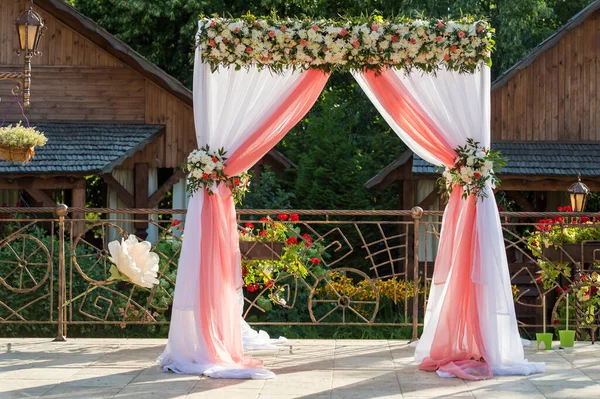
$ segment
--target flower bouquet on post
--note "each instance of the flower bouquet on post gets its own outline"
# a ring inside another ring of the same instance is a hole
[[[209,195],[213,195],[219,184],[224,184],[231,190],[235,203],[240,204],[248,190],[250,177],[248,173],[244,172],[237,176],[230,177],[225,172],[227,157],[225,156],[227,152],[222,148],[215,150],[210,148],[209,145],[206,145],[198,150],[193,150],[188,156],[187,161],[181,165],[182,170],[188,172],[187,181],[187,191],[192,194],[199,190],[204,189]]]
[[[455,186],[460,186],[463,190],[463,200],[473,195],[476,200],[487,198],[484,188],[489,183],[493,189],[500,185],[500,181],[496,175],[507,162],[506,158],[501,157],[499,152],[495,152],[488,148],[480,147],[480,143],[469,138],[466,145],[457,147],[455,151],[458,155],[453,166],[444,165],[440,168],[443,172],[441,177],[438,180],[440,191],[448,199]]]

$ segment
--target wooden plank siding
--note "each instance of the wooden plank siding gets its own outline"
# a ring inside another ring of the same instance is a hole
[[[31,93],[31,106],[26,110],[28,118],[33,122],[72,122],[165,124],[165,134],[126,161],[121,167],[133,168],[136,163],[146,163],[151,167],[177,168],[196,144],[190,95],[188,102],[180,92],[178,97],[158,85],[146,75],[118,58],[101,46],[90,36],[80,33],[46,11],[36,2],[34,7],[43,16],[47,29],[40,43],[41,56],[33,57]],[[24,59],[16,54],[18,43],[14,20],[29,4],[23,0],[0,0],[0,71],[22,71]],[[0,115],[6,113],[11,101],[10,91],[16,81],[0,81]],[[8,120],[13,122],[23,119],[17,106],[12,108]]]
[[[600,12],[596,12],[584,21],[581,25],[564,35],[557,44],[541,53],[531,64],[513,74],[508,81],[494,89],[491,96],[492,122],[492,140],[497,141],[600,141]]]

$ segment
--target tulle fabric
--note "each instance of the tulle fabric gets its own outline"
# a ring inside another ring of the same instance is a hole
[[[488,378],[494,375],[527,374],[544,371],[544,363],[531,363],[524,359],[523,346],[519,337],[501,226],[492,188],[486,187],[487,199],[475,203],[474,198],[462,199],[460,188],[455,187],[443,217],[439,248],[425,316],[424,331],[416,346],[415,359],[423,370],[437,370],[439,376],[478,380]],[[436,165],[453,165],[456,156],[453,149],[472,138],[485,147],[490,147],[490,67],[482,66],[473,75],[443,70],[430,74],[386,69],[379,74],[369,71],[354,74],[355,78],[387,122],[411,150],[427,161]]]
[[[240,316],[241,308],[237,292],[243,284],[235,209],[231,191],[223,185],[211,189],[210,195],[204,190],[197,192],[190,198],[181,255],[179,261],[172,316],[167,346],[157,362],[166,370],[189,374],[202,374],[216,378],[245,378],[266,379],[275,377],[273,373],[262,368],[262,363],[244,354],[243,342],[257,346],[265,337],[261,332],[252,338]],[[226,173],[233,176],[247,170],[271,149],[310,109],[320,94],[328,78],[323,72],[314,70],[305,72],[288,69],[277,74],[252,68],[236,71],[234,67],[222,67],[213,72],[197,50],[194,71],[194,113],[198,146],[210,145],[212,149],[225,148],[228,157]]]

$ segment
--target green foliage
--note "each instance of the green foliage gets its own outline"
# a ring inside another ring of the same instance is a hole
[[[299,166],[295,189],[297,199],[294,205],[299,208],[312,209],[370,209],[374,205],[364,184],[383,167],[404,150],[403,144],[382,119],[350,75],[341,75],[337,79],[333,79],[310,114],[293,130],[285,137],[281,144],[282,150]],[[388,206],[394,208],[397,204],[395,197],[390,196],[387,203],[377,204],[382,207]]]
[[[291,209],[291,201],[295,199],[295,195],[289,191],[283,189],[280,181],[270,167],[265,165],[258,178],[254,177],[251,178],[248,191],[242,203],[242,209]]]

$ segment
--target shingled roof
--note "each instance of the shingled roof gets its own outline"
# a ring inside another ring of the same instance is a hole
[[[600,143],[534,142],[500,142],[492,144],[493,149],[501,152],[503,156],[509,159],[508,164],[501,171],[500,175],[531,176],[576,176],[580,173],[584,177],[600,177],[600,165],[597,161],[600,157]],[[366,187],[370,188],[378,185],[389,173],[407,163],[413,157],[412,173],[416,175],[435,175],[437,167],[425,161],[408,150],[366,183]]]
[[[40,123],[35,125],[49,140],[45,146],[36,148],[36,154],[28,164],[0,161],[0,175],[61,174],[78,174],[107,173],[161,135],[164,131],[164,125],[120,124],[50,123]]]

